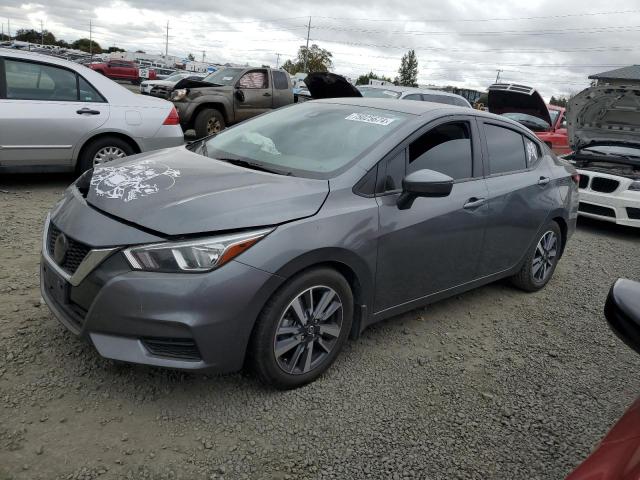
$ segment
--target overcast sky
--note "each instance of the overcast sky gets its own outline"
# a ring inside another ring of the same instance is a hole
[[[579,91],[588,85],[587,75],[639,62],[637,46],[640,42],[640,6],[637,1],[608,0],[587,6],[585,0],[499,0],[427,0],[365,0],[311,2],[307,0],[234,0],[230,1],[192,0],[159,0],[101,1],[99,8],[84,0],[48,0],[42,3],[1,0],[0,18],[6,34],[9,19],[12,33],[19,28],[40,28],[40,22],[58,37],[69,41],[88,36],[89,18],[94,23],[94,39],[104,47],[115,45],[133,50],[141,49],[149,53],[164,52],[166,24],[169,20],[169,53],[181,56],[192,53],[200,60],[204,50],[207,61],[276,65],[276,54],[280,53],[280,63],[295,56],[298,47],[306,42],[307,24],[311,15],[311,42],[331,51],[334,57],[333,71],[353,78],[370,70],[394,78],[402,55],[409,48],[414,48],[419,58],[419,84],[452,85],[483,90],[496,79],[497,70],[502,69],[501,80],[534,86],[547,98]]]

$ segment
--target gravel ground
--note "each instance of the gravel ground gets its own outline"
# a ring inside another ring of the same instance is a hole
[[[561,479],[580,462],[639,393],[640,356],[636,356],[609,332],[601,313],[608,287],[619,275],[637,279],[640,272],[640,232],[594,222],[582,222],[550,284],[541,292],[526,295],[504,283],[495,284],[389,320],[366,331],[358,341],[350,342],[334,366],[317,383],[292,392],[274,392],[259,386],[253,377],[243,374],[215,377],[118,364],[100,358],[90,346],[66,332],[39,301],[38,268],[42,219],[71,178],[64,175],[0,177],[0,452],[0,479],[214,479],[418,478],[423,479]]]

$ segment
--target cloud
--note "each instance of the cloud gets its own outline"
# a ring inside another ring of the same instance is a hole
[[[502,80],[535,86],[546,97],[568,94],[586,87],[589,74],[636,62],[631,47],[640,35],[640,10],[621,0],[611,0],[596,10],[586,10],[583,1],[566,0],[560,5],[550,0],[531,0],[514,2],[445,0],[430,2],[371,0],[312,2],[305,0],[269,2],[254,0],[216,2],[214,7],[209,0],[138,0],[103,2],[97,7],[80,0],[50,0],[46,3],[25,3],[14,0],[5,0],[0,7],[0,18],[4,25],[11,18],[12,28],[40,28],[40,19],[56,36],[69,40],[88,35],[89,19],[94,23],[93,37],[104,46],[115,45],[157,53],[164,52],[166,24],[169,20],[169,52],[181,56],[192,53],[199,59],[205,51],[208,61],[275,65],[277,52],[281,62],[296,55],[299,46],[305,43],[308,15],[312,16],[311,41],[331,51],[334,57],[334,72],[354,77],[369,70],[392,77],[396,75],[402,54],[409,48],[415,49],[419,59],[419,80],[421,84],[452,85],[483,89],[493,82],[500,68]],[[624,13],[600,14],[604,10]]]

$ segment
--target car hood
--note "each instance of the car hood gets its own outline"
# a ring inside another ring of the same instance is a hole
[[[640,137],[638,133],[640,129],[640,86],[609,86],[605,85],[588,88],[584,90],[570,100],[566,113],[568,126],[569,143],[575,151],[588,145],[597,144],[617,144],[640,145]]]
[[[513,84],[492,84],[488,90],[488,108],[489,112],[500,115],[507,113],[520,113],[529,115],[541,119],[550,126],[552,124],[549,111],[544,100],[536,90],[530,87]]]
[[[161,80],[149,80],[151,81],[147,81],[143,82],[143,85],[158,86],[172,86],[176,84],[177,83],[173,81]]]
[[[329,192],[328,181],[287,176],[252,170],[209,158],[192,152],[182,146],[143,154],[94,168],[86,198],[87,202],[95,208],[110,215],[153,231],[172,236],[274,225],[314,215],[321,207]]]
[[[352,97],[363,97],[359,90],[343,77],[339,75],[327,72],[317,72],[308,74],[305,78],[304,81],[313,99]]]
[[[198,88],[222,88],[233,89],[233,87],[226,87],[199,80],[196,80],[185,78],[177,82],[174,87],[176,89],[180,89],[187,88],[191,89]]]

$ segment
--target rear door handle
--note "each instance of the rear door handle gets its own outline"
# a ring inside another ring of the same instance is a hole
[[[477,208],[481,206],[485,203],[486,199],[482,198],[472,197],[464,204],[463,208],[465,209],[472,210]]]
[[[271,94],[267,92],[262,95],[265,97],[270,97],[271,95]]]
[[[83,108],[81,109],[76,111],[76,113],[81,115],[84,114],[95,115],[99,115],[101,112],[97,110],[93,110],[88,108]]]
[[[546,177],[540,177],[538,181],[538,185],[543,186],[547,185],[550,181],[550,178]]]

